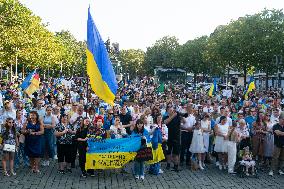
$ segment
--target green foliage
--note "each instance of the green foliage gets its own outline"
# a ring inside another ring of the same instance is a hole
[[[121,50],[118,58],[121,62],[122,69],[125,73],[129,73],[130,78],[133,78],[137,76],[145,74],[145,73],[142,67],[144,63],[145,56],[145,52],[139,49],[131,49],[127,50]]]
[[[76,68],[77,73],[82,73],[83,62],[86,62],[85,55],[85,42],[77,42],[73,36],[67,31],[63,31],[56,34],[56,35],[48,30],[44,24],[42,24],[41,19],[33,14],[29,9],[24,6],[18,0],[0,0],[0,62],[2,63],[1,67],[9,67],[12,63],[14,66],[16,57],[17,55],[19,66],[27,68],[29,71],[36,68],[43,70],[50,68],[51,69],[58,73],[62,62],[64,69],[64,75],[70,75],[72,71],[72,67]]]
[[[166,36],[162,38],[156,41],[156,42],[152,47],[148,47],[146,52],[145,59],[145,64],[143,65],[143,69],[149,74],[153,74],[154,68],[158,66],[169,67],[175,67],[175,56],[176,50],[179,46],[178,39],[175,37],[172,37]]]

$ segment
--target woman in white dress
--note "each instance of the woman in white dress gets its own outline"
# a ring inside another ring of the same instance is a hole
[[[205,162],[206,153],[208,153],[209,145],[209,138],[211,130],[211,122],[210,117],[208,113],[204,113],[203,115],[203,119],[201,121],[201,127],[203,134],[203,138],[205,150],[205,153],[202,154],[202,166],[205,167],[204,160]]]
[[[217,152],[219,158],[220,166],[219,164],[219,169],[222,170],[222,168],[226,169],[227,159],[227,150],[228,136],[229,126],[227,123],[227,119],[225,116],[221,116],[220,119],[220,123],[215,126],[214,128],[216,137],[215,142],[215,152]]]
[[[202,171],[204,168],[202,165],[202,154],[206,153],[205,152],[204,140],[203,136],[203,132],[201,128],[201,124],[200,120],[197,120],[195,126],[194,124],[194,128],[192,142],[189,149],[190,152],[196,154],[198,159],[199,167]]]

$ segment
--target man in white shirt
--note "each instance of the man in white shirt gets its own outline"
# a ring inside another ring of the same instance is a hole
[[[193,104],[188,104],[186,108],[187,113],[186,117],[183,118],[181,128],[181,147],[180,160],[180,164],[182,165],[184,161],[185,151],[186,153],[186,165],[189,165],[190,163],[191,152],[189,150],[191,144],[193,133],[193,128],[196,122],[195,116],[193,114]]]

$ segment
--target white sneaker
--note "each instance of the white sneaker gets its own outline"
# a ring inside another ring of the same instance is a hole
[[[273,170],[269,171],[269,176],[273,176],[273,171],[271,171]]]
[[[205,168],[206,166],[204,162],[202,162],[202,167]]]
[[[140,179],[144,180],[144,176],[140,176]]]
[[[163,174],[164,173],[162,169],[159,169],[159,174]]]
[[[204,169],[201,162],[199,162],[199,167],[201,170],[205,170]]]
[[[46,161],[44,159],[41,164],[42,166],[46,166]]]
[[[54,159],[57,160],[58,159],[57,155],[54,155]]]
[[[216,163],[217,168],[219,165],[220,167],[220,164],[218,160]]]
[[[281,170],[278,171],[279,175],[284,175],[284,172]]]
[[[223,166],[222,168],[222,165],[219,165],[219,170],[222,170]]]
[[[226,170],[228,168],[225,166],[223,166],[223,169]]]
[[[135,175],[135,179],[139,179],[139,176],[137,175]]]
[[[50,162],[48,161],[46,161],[46,166],[49,166],[50,164]]]

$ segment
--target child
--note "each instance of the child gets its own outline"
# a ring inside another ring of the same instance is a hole
[[[141,119],[137,119],[135,127],[132,133],[132,136],[141,136],[141,149],[144,148],[146,148],[147,140],[149,136],[148,130],[144,129],[144,124],[142,120]],[[134,174],[136,179],[140,179],[144,180],[144,172],[145,162],[143,161],[135,161],[134,164]]]
[[[245,150],[242,158],[241,165],[244,165],[246,168],[246,175],[249,176],[249,174],[248,169],[251,168],[252,168],[252,175],[255,175],[255,171],[254,169],[255,165],[255,161],[253,159],[252,161],[252,156],[250,151],[249,148],[250,147],[245,147],[244,150]]]
[[[15,150],[17,145],[17,148],[19,144],[18,141],[16,130],[13,119],[12,118],[8,118],[7,117],[6,122],[2,131],[2,135],[3,155],[2,163],[4,174],[4,176],[16,175],[16,174],[14,171],[14,159],[15,151],[5,150],[5,145],[12,145],[16,147],[14,148]],[[10,174],[7,171],[6,165],[7,167],[7,161],[9,161],[10,169]]]
[[[190,146],[189,151],[195,154],[197,154],[197,156],[199,163],[199,168],[202,170],[204,170],[204,167],[202,165],[202,154],[205,153],[205,149],[204,142],[203,133],[201,127],[201,122],[198,120],[197,120],[195,125],[194,128],[193,136],[191,145]]]

